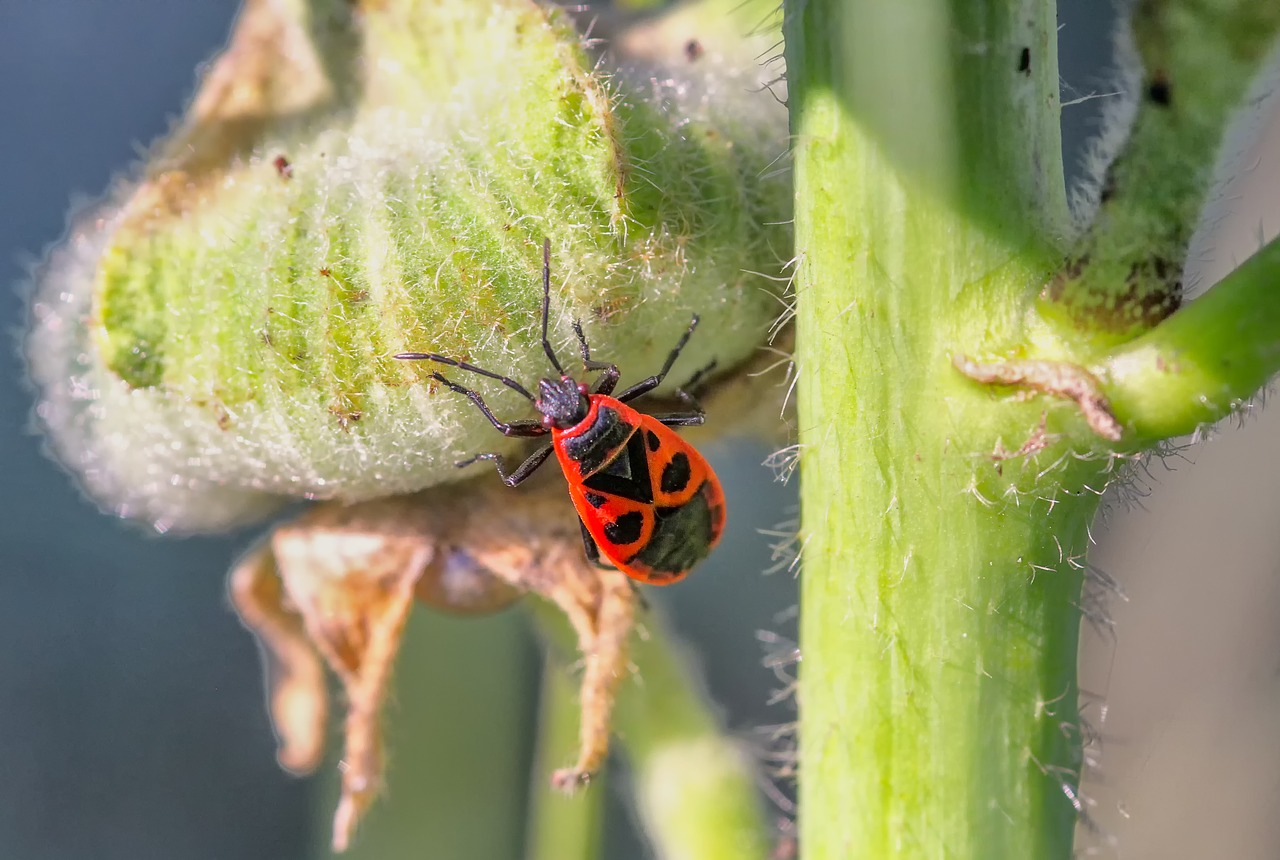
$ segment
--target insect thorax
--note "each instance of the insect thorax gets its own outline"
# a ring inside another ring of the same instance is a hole
[[[591,422],[579,432],[564,437],[561,443],[566,456],[578,463],[583,477],[594,475],[607,465],[612,466],[638,428],[624,419],[618,411],[610,406],[599,403],[589,416]]]
[[[608,405],[597,403],[590,422],[585,429],[571,437],[564,437],[562,444],[565,454],[578,463],[584,489],[611,494],[647,504],[653,501],[653,488],[646,449],[645,434],[616,409]]]

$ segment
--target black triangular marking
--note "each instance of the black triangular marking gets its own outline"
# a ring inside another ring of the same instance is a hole
[[[653,500],[653,490],[643,432],[637,432],[630,437],[624,450],[613,460],[596,473],[583,481],[584,488],[617,496],[643,504],[651,504]]]

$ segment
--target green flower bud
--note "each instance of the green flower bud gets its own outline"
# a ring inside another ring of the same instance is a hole
[[[477,450],[511,450],[467,401],[430,383],[431,364],[395,361],[399,351],[438,351],[531,383],[550,372],[539,344],[542,240],[552,243],[551,339],[570,373],[579,367],[571,322],[581,319],[596,357],[618,363],[630,379],[652,374],[695,312],[703,322],[671,377],[678,383],[715,358],[722,371],[750,356],[778,312],[776,276],[789,253],[790,178],[773,164],[786,150],[786,113],[761,84],[772,75],[753,61],[772,37],[747,37],[742,17],[719,17],[732,38],[692,32],[698,51],[648,52],[644,67],[609,71],[590,55],[563,12],[516,0],[480,4],[427,0],[250,2],[225,53],[211,65],[183,122],[154,155],[139,181],[73,228],[40,275],[26,352],[42,397],[38,412],[57,455],[103,506],[166,530],[213,530],[256,519],[294,497],[357,501],[410,492],[459,477],[454,461]],[[528,403],[496,383],[470,377],[500,416],[529,417]]]

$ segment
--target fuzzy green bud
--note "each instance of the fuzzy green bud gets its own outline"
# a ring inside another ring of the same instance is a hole
[[[431,363],[397,361],[402,351],[432,351],[472,362],[530,384],[551,371],[540,347],[541,244],[552,241],[551,341],[570,374],[579,372],[572,321],[581,320],[597,358],[616,362],[634,379],[654,371],[695,312],[703,322],[671,377],[678,383],[714,359],[727,370],[752,354],[777,312],[775,275],[789,254],[789,177],[772,166],[786,149],[785,111],[760,85],[770,74],[750,60],[770,39],[736,30],[725,51],[706,50],[610,71],[588,52],[564,12],[520,0],[476,3],[423,0],[251,2],[247,2],[228,48],[210,67],[186,117],[133,185],[74,228],[41,274],[26,351],[42,396],[39,414],[57,454],[102,505],[165,530],[208,531],[255,519],[293,497],[357,501],[413,491],[459,477],[454,461],[480,450],[513,450],[469,403],[430,381]],[[529,417],[528,403],[496,383],[469,377],[501,417]]]

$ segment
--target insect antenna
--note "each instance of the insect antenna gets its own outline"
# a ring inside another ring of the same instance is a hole
[[[394,358],[402,360],[429,360],[448,365],[498,381],[532,402],[536,402],[536,398],[525,388],[513,379],[479,367],[470,363],[453,359],[434,353],[405,352],[394,355]],[[550,238],[544,238],[543,247],[543,297],[541,323],[541,340],[544,351],[554,368],[563,376],[564,371],[548,340],[548,328],[550,293]],[[588,355],[585,339],[579,325],[575,325],[584,350],[584,356]]]
[[[486,370],[470,363],[453,359],[434,353],[417,353],[407,352],[394,355],[394,358],[402,360],[429,360],[448,365],[489,378],[496,380],[518,393],[530,401],[535,401],[534,396],[520,384],[511,378]]]
[[[543,249],[543,284],[544,292],[542,308],[541,330],[542,334],[542,346],[553,367],[564,377],[565,373],[548,340],[548,326],[550,291],[550,238],[544,238]]]

